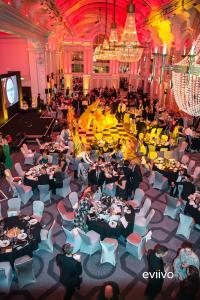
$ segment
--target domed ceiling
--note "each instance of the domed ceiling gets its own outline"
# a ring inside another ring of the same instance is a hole
[[[93,41],[98,34],[104,34],[105,30],[106,10],[106,0],[32,0],[3,0],[6,4],[11,6],[36,25],[47,29],[50,35],[55,35],[58,33],[62,35],[62,39],[68,38],[77,39],[83,39],[87,41]],[[136,8],[136,13],[135,15],[139,41],[142,43],[148,42],[152,38],[160,38],[160,40],[167,43],[164,39],[169,39],[169,43],[173,41],[173,37],[171,31],[172,26],[171,19],[175,16],[184,15],[186,16],[179,20],[184,23],[189,16],[186,11],[193,9],[200,10],[200,1],[186,0],[175,1],[173,0],[134,0],[133,2]],[[132,0],[107,0],[108,9],[107,32],[109,33],[113,20],[114,10],[114,1],[116,4],[116,20],[118,32],[121,33],[125,23],[127,11],[127,6]]]

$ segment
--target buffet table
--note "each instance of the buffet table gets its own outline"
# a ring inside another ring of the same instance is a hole
[[[16,258],[20,257],[24,255],[28,255],[32,257],[32,252],[38,248],[38,243],[40,242],[40,238],[41,224],[35,219],[31,217],[27,216],[14,216],[1,220],[0,225],[0,261],[9,261],[13,265]]]

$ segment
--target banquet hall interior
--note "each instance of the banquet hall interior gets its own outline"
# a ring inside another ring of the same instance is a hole
[[[200,260],[200,0],[0,0],[0,300],[51,300],[58,299],[99,300],[104,299],[123,300],[194,300],[200,299],[199,280]],[[107,295],[106,284],[112,291],[111,296]],[[66,265],[69,258],[73,261],[73,265]],[[72,268],[79,265],[79,274]]]

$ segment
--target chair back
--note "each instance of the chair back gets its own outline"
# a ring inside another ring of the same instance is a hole
[[[163,178],[163,176],[160,172],[156,171],[155,172],[155,181],[161,182]]]
[[[71,192],[69,195],[69,200],[73,209],[77,209],[78,205],[78,193],[76,192]]]
[[[36,280],[33,271],[33,259],[30,257],[26,255],[24,256],[19,258],[15,260],[14,265],[16,271],[19,287],[21,288],[28,284],[34,283]]]
[[[156,136],[158,136],[159,137],[163,129],[164,128],[157,128]]]
[[[179,146],[179,148],[178,146],[179,152],[184,152],[188,145],[188,143],[184,141],[182,141]]]
[[[66,236],[67,242],[68,243],[73,244],[75,242],[75,238],[72,229],[71,231],[66,228],[63,226],[62,227],[62,228]]]
[[[167,142],[168,140],[168,136],[166,135],[162,135],[161,138],[161,140]]]
[[[173,153],[175,152],[171,151],[164,151],[164,158],[169,159],[173,158]]]
[[[138,187],[135,191],[134,200],[140,203],[141,203],[144,197],[144,193],[145,194],[143,190],[139,188]]]
[[[196,163],[194,160],[190,160],[189,164],[188,165],[187,170],[188,174],[191,174],[191,172],[194,167]]]
[[[197,179],[200,175],[200,166],[197,166],[194,171],[193,176],[194,179]]]
[[[155,210],[153,209],[151,209],[146,219],[146,225],[148,225],[152,219],[155,213]]]
[[[40,201],[44,202],[48,200],[46,200],[48,193],[49,195],[49,186],[48,184],[46,185],[38,185],[38,187],[40,194]]]
[[[24,193],[24,191],[23,187],[20,185],[16,183],[13,183],[17,191],[18,195],[20,199],[23,199],[25,191]]]
[[[91,241],[90,238],[85,234],[87,233],[85,233],[81,230],[79,228],[78,232],[79,230],[79,234],[82,240],[82,242],[83,242],[87,245],[91,245]]]
[[[19,177],[23,177],[24,176],[24,172],[22,168],[20,163],[18,161],[17,164],[16,162],[14,166],[17,173]]]
[[[52,242],[52,236],[53,230],[55,226],[56,222],[56,220],[54,220],[48,232],[47,240],[50,242],[51,240]]]
[[[152,145],[149,144],[148,146],[149,152],[155,152],[155,147],[156,146]]]
[[[33,201],[33,215],[39,216],[42,217],[44,210],[44,203],[41,201],[35,200],[37,201]]]
[[[176,207],[176,206],[178,199],[169,195],[167,195],[167,206],[175,209]]]
[[[189,161],[189,156],[187,155],[183,155],[182,160],[181,158],[181,163],[185,164],[186,166]]]
[[[139,214],[137,215],[144,216],[145,217],[151,206],[151,199],[150,198],[146,198],[142,207],[140,210]]]
[[[4,268],[0,268],[0,281],[6,279],[6,273]]]
[[[101,259],[101,263],[103,263],[107,262],[112,264],[113,265],[117,264],[116,263],[115,256],[115,251],[117,247],[117,244],[105,242],[106,241],[100,241],[100,243],[102,250]]]
[[[18,211],[20,211],[21,205],[21,199],[17,198],[12,198],[7,201],[9,209],[14,209]]]
[[[183,185],[178,185],[178,197],[181,198],[181,194],[183,190]]]
[[[181,235],[182,235],[187,239],[189,239],[193,223],[193,218],[189,216],[185,215],[181,213],[180,216],[180,220],[178,228],[176,234]]]

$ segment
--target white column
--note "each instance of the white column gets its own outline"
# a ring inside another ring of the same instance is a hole
[[[30,70],[31,83],[32,101],[32,106],[35,107],[37,106],[37,98],[39,92],[40,94],[40,98],[45,99],[46,98],[45,94],[46,82],[45,61],[45,49],[44,45],[38,44],[33,44],[32,42],[28,41],[29,62]]]

